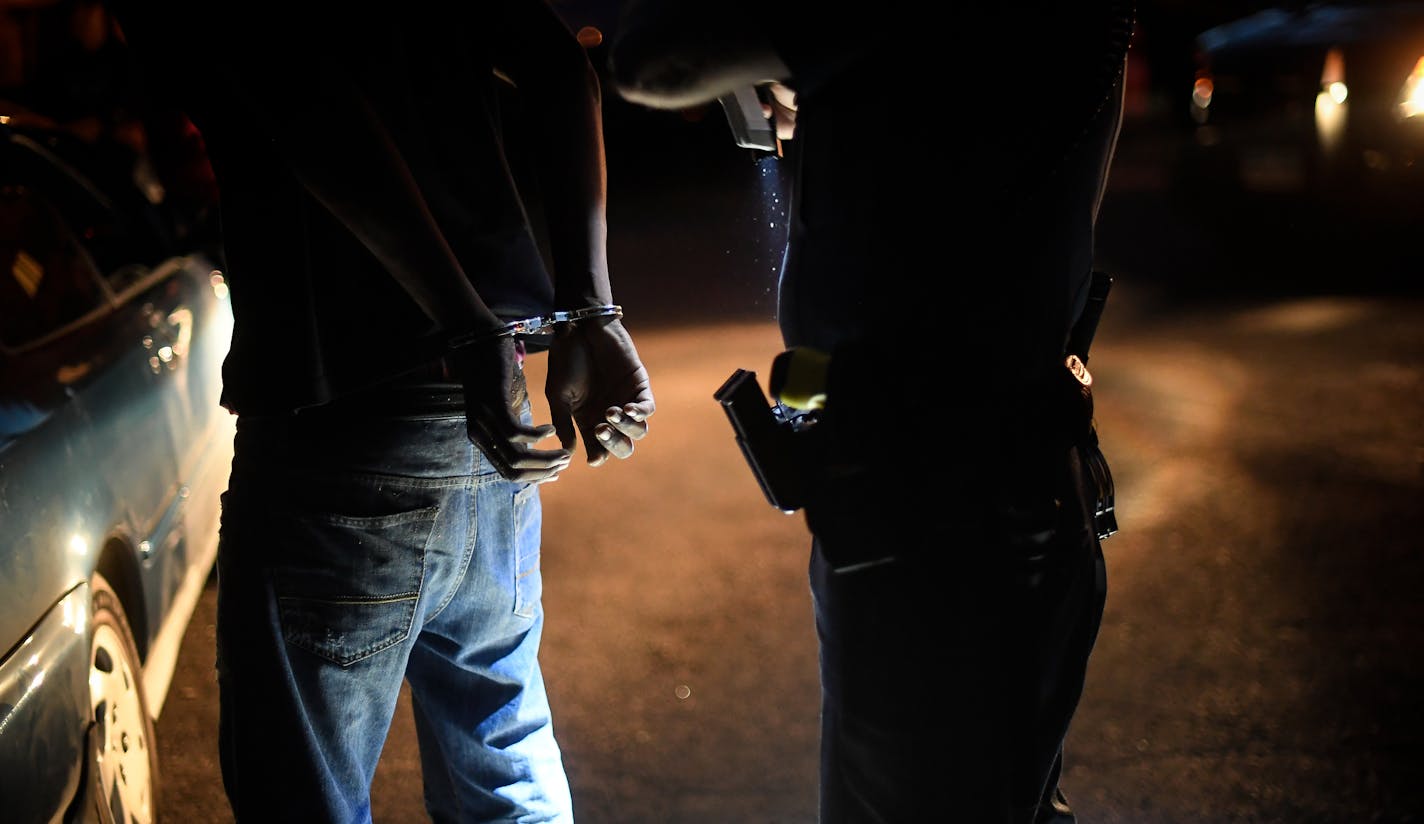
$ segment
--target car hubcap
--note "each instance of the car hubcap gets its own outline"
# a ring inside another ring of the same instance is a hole
[[[149,748],[137,675],[118,633],[110,627],[101,624],[95,628],[89,679],[93,716],[96,722],[99,747],[98,762],[101,786],[116,821],[139,824],[151,824],[153,818]]]

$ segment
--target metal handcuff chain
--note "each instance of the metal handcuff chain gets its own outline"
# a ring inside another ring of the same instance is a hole
[[[622,318],[623,312],[621,305],[608,304],[567,311],[556,311],[549,314],[512,321],[490,331],[462,333],[451,338],[447,343],[448,349],[455,350],[477,343],[503,337],[525,337],[551,333],[556,327],[596,318]]]

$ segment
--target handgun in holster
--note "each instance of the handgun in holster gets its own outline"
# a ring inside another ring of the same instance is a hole
[[[805,470],[806,452],[809,447],[806,438],[815,422],[814,414],[793,409],[780,402],[772,403],[762,389],[753,370],[737,369],[713,395],[726,412],[734,431],[736,441],[768,502],[784,513],[793,513],[804,506],[808,497]]]
[[[1078,437],[1072,439],[1080,451],[1082,460],[1092,485],[1094,524],[1099,541],[1118,532],[1115,514],[1115,489],[1109,466],[1101,450],[1094,417],[1091,389],[1092,378],[1086,367],[1089,349],[1099,323],[1113,279],[1105,272],[1093,271],[1087,303],[1069,335],[1064,363],[1072,389],[1076,396],[1074,403],[1075,409],[1068,424],[1077,430]]]

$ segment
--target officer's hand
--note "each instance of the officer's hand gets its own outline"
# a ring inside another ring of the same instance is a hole
[[[522,369],[517,362],[513,336],[504,336],[478,342],[462,347],[447,357],[456,376],[464,385],[468,433],[471,440],[490,460],[502,477],[509,480],[537,483],[553,480],[571,463],[571,449],[545,450],[534,449],[532,445],[554,433],[555,429],[552,425],[530,426],[522,423],[521,412],[528,395]]]
[[[618,318],[596,318],[560,327],[550,348],[546,392],[554,426],[564,449],[571,450],[576,442],[576,430],[583,437],[588,463],[592,466],[602,465],[609,456],[625,459],[633,453],[634,441],[644,438],[648,431],[647,419],[655,412],[655,406],[648,375],[638,356],[630,336]]]
[[[762,104],[763,113],[775,125],[777,140],[788,141],[794,137],[798,108],[795,91],[787,85],[774,81],[766,84],[770,100]]]

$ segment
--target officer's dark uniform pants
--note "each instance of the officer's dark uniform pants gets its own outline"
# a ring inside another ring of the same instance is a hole
[[[1073,820],[1070,814],[1053,817],[1048,802],[1055,792],[1063,742],[1084,686],[1085,672],[1103,612],[1106,589],[1104,560],[1092,521],[1083,467],[1076,448],[1065,455],[1052,536],[1027,547],[1006,541],[969,490],[940,490],[941,484],[926,483],[907,493],[903,485],[865,481],[843,487],[806,513],[815,537],[810,576],[821,649],[822,706],[822,824],[881,822],[956,822],[990,824]],[[839,560],[876,548],[897,550],[897,561],[847,572],[834,572],[827,558]]]

